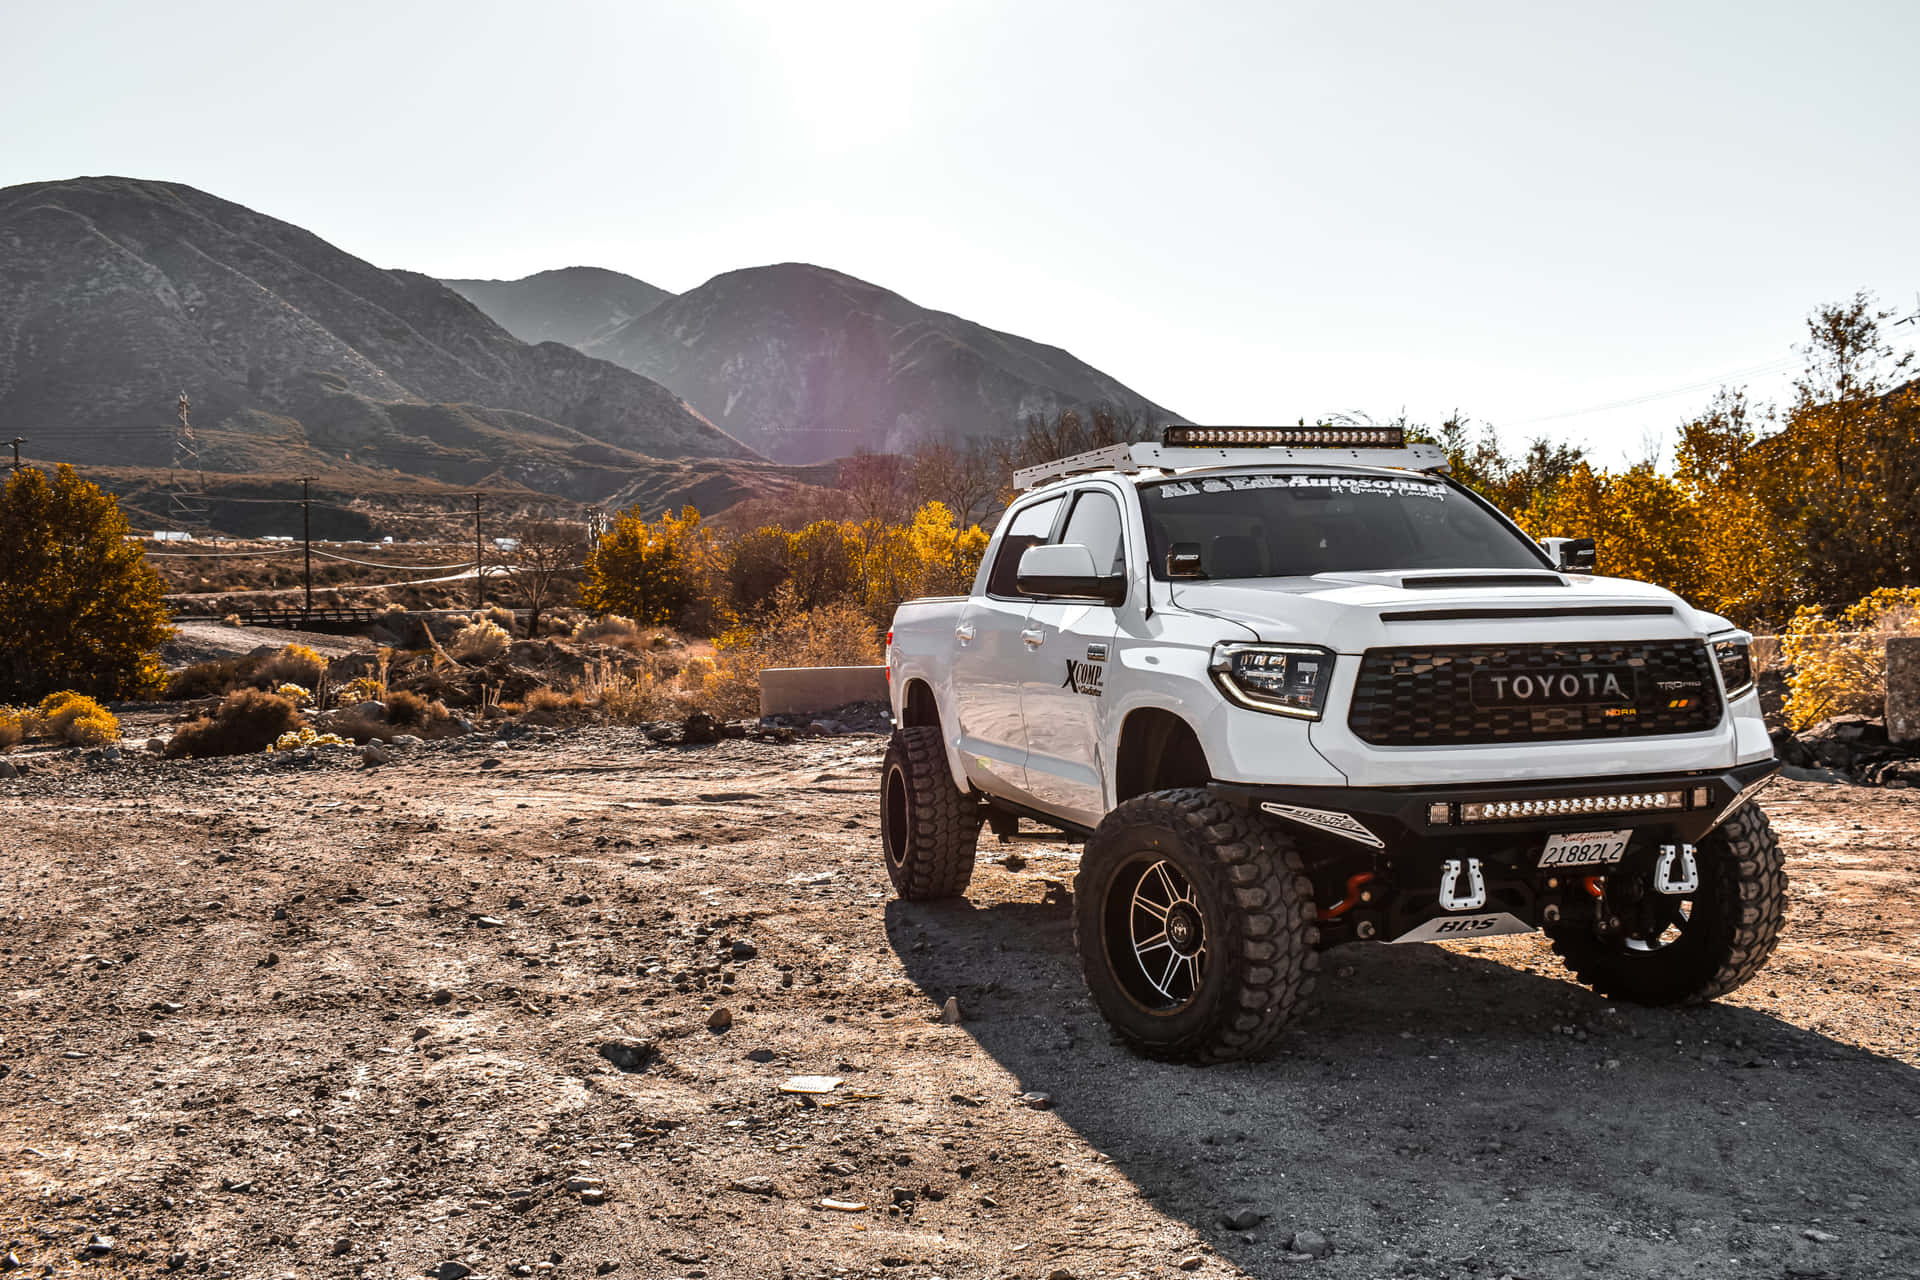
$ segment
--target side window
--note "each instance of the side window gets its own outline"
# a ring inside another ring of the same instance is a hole
[[[1121,575],[1126,570],[1122,517],[1117,501],[1105,490],[1087,490],[1077,495],[1075,503],[1060,541],[1064,544],[1086,545],[1092,554],[1096,570],[1102,574]]]
[[[1016,584],[1018,565],[1021,556],[1028,548],[1046,541],[1065,498],[1056,497],[1019,510],[1012,516],[987,583],[987,595],[1020,599]]]

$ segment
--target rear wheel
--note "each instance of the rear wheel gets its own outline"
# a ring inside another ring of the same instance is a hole
[[[1602,995],[1649,1005],[1703,1003],[1738,988],[1758,973],[1774,949],[1785,916],[1787,879],[1779,843],[1758,803],[1750,803],[1704,838],[1696,850],[1698,887],[1685,894],[1657,893],[1644,870],[1628,878],[1617,872],[1606,881],[1608,910],[1621,919],[1621,929],[1603,937],[1584,927],[1549,931],[1554,947],[1577,979]]]
[[[909,901],[963,896],[973,869],[980,818],[978,809],[953,783],[939,729],[930,725],[896,730],[883,762],[881,827],[883,850],[889,876],[899,896]]]
[[[1212,1062],[1256,1056],[1278,1036],[1311,989],[1318,936],[1313,890],[1288,837],[1202,788],[1159,791],[1129,800],[1109,814],[1086,845],[1075,887],[1076,944],[1091,994],[1110,1025],[1139,1052],[1155,1058]]]

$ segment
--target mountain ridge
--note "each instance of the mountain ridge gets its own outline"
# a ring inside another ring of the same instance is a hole
[[[1064,349],[914,303],[891,289],[816,263],[787,262],[725,271],[686,293],[667,296],[645,312],[579,342],[580,349],[664,384],[709,419],[767,456],[792,463],[809,463],[862,450],[899,451],[927,438],[1010,435],[1028,415],[1108,407],[1156,423],[1185,420]],[[467,295],[504,324],[508,309],[482,290]],[[567,323],[575,335],[590,328],[600,312],[590,307]]]
[[[623,273],[600,267],[573,266],[537,272],[515,280],[442,278],[439,282],[468,299],[515,337],[530,344],[553,341],[580,348],[676,296],[670,292]]]
[[[385,448],[398,471],[439,476],[455,461],[492,463],[564,494],[576,488],[571,468],[641,468],[654,458],[755,458],[753,453],[655,382],[561,344],[523,344],[465,298],[421,273],[375,267],[297,226],[182,184],[118,177],[85,177],[0,188],[0,416],[33,425],[34,453],[78,462],[162,465],[172,460],[174,397],[187,389],[200,433],[238,469],[274,457],[344,457],[377,465]]]

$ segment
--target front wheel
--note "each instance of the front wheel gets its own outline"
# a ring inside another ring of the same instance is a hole
[[[1074,892],[1076,945],[1092,997],[1111,1026],[1140,1053],[1154,1058],[1212,1062],[1256,1056],[1275,1040],[1311,990],[1318,937],[1313,889],[1288,837],[1204,789],[1178,789],[1139,796],[1121,805],[1105,818],[1085,847]]]
[[[1607,877],[1609,911],[1621,918],[1621,928],[1603,937],[1586,928],[1549,930],[1553,945],[1577,980],[1604,996],[1654,1006],[1702,1003],[1735,990],[1756,975],[1773,952],[1785,917],[1787,880],[1779,842],[1758,803],[1750,803],[1703,839],[1696,851],[1699,885],[1689,894],[1660,894],[1644,878]]]
[[[926,900],[963,896],[973,871],[980,820],[978,809],[954,784],[938,727],[920,726],[895,731],[883,763],[881,828],[883,850],[890,879],[902,900]]]

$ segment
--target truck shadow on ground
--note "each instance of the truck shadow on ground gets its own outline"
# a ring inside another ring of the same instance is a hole
[[[1056,1113],[1162,1213],[1186,1222],[1223,1257],[1255,1275],[1369,1276],[1920,1276],[1919,1071],[1754,1010],[1725,1005],[1665,1011],[1612,1004],[1569,981],[1552,958],[1514,938],[1469,955],[1428,945],[1347,947],[1325,953],[1312,1006],[1267,1060],[1204,1069],[1146,1061],[1115,1042],[1087,996],[1073,950],[1069,907],[1056,890],[1045,903],[888,904],[887,935],[910,976],[936,1003],[957,995],[968,1032],[1028,1090],[1049,1093]],[[1303,1229],[1325,1234],[1336,1251],[1321,1262],[1288,1261],[1288,1239]],[[1262,1216],[1256,1227],[1229,1230],[1222,1217],[1246,1209]],[[1127,1262],[1161,1274],[1172,1262],[1155,1250]]]

